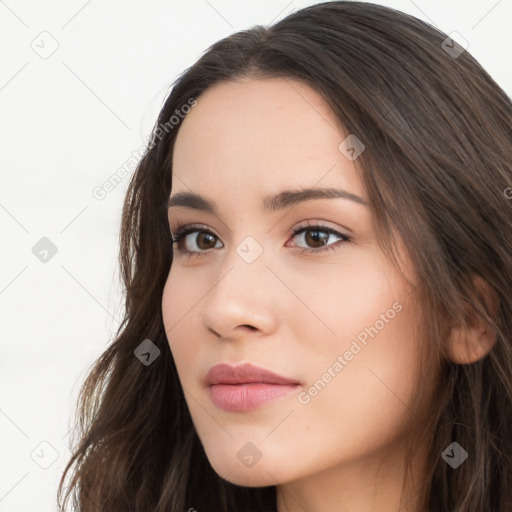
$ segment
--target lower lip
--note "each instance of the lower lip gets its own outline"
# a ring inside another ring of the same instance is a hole
[[[286,385],[282,385],[262,383],[248,383],[246,384],[219,384],[210,386],[210,395],[213,402],[219,407],[227,411],[236,412],[253,410],[267,403],[283,396],[297,389],[299,386],[294,384]]]

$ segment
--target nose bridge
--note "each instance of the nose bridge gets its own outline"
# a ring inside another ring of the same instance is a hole
[[[247,236],[239,243],[229,248],[220,265],[216,281],[205,298],[203,318],[206,326],[212,328],[219,333],[225,335],[239,325],[249,325],[261,329],[268,329],[273,321],[275,311],[269,291],[272,287],[268,281],[274,277],[267,267],[267,258],[262,243],[258,242],[255,237]]]
[[[237,300],[254,299],[260,295],[258,291],[260,287],[263,289],[268,287],[263,286],[264,277],[268,272],[266,266],[267,260],[263,245],[251,236],[247,236],[242,241],[228,249],[219,268],[218,281],[212,292],[216,291],[224,296],[224,299],[229,299],[231,295]]]

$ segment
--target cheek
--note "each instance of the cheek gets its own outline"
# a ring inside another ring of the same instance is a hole
[[[366,306],[357,311],[355,306],[338,315],[338,335],[334,341],[321,347],[316,347],[312,353],[306,355],[310,362],[309,387],[306,391],[311,400],[305,407],[311,407],[309,418],[315,431],[339,441],[333,441],[344,446],[351,445],[358,450],[364,451],[373,449],[401,435],[416,421],[412,406],[419,373],[419,353],[420,347],[415,326],[415,311],[411,303],[398,296],[399,300],[394,303],[396,308],[392,307],[394,297],[382,297],[374,302],[365,302]]]
[[[306,395],[304,401],[311,399],[304,407],[309,410],[309,421],[326,434],[341,431],[354,441],[366,430],[372,435],[376,426],[381,434],[390,434],[408,419],[407,405],[411,399],[419,370],[419,354],[420,346],[417,330],[418,319],[412,291],[402,279],[396,276],[384,260],[369,259],[350,266],[340,266],[335,279],[331,268],[330,278],[310,275],[296,290],[304,295],[312,282],[322,293],[307,293],[308,305],[315,316],[304,311],[295,313],[294,331],[295,349],[300,356],[297,360],[304,378]],[[388,425],[389,431],[376,424],[376,417]]]
[[[292,338],[300,350],[317,354],[322,359],[323,354],[334,352],[342,353],[350,348],[351,341],[357,338],[362,344],[371,338],[368,329],[375,333],[375,325],[379,334],[389,329],[403,313],[396,311],[401,308],[401,303],[409,292],[403,285],[403,280],[394,274],[387,262],[372,251],[353,251],[338,265],[325,265],[311,266],[310,271],[292,269],[293,275],[287,275],[285,281],[294,283],[294,294],[304,300],[302,304],[295,300],[296,307],[284,312],[286,327],[292,326],[294,330]]]
[[[182,383],[187,383],[187,372],[182,369],[192,367],[199,351],[198,346],[200,339],[197,322],[191,322],[194,317],[194,308],[200,306],[200,299],[203,293],[195,289],[194,280],[188,280],[182,275],[171,271],[165,285],[162,297],[162,311],[164,327],[169,344]],[[194,332],[199,334],[195,337]]]
[[[165,328],[170,337],[185,322],[190,321],[190,317],[195,314],[195,308],[199,306],[205,291],[201,285],[201,280],[190,276],[185,270],[171,268],[163,291],[162,300],[162,311]]]

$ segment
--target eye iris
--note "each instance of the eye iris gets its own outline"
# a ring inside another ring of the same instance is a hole
[[[207,250],[214,247],[215,245],[215,237],[209,233],[201,232],[196,235],[196,242],[198,247],[202,250]],[[211,242],[213,241],[213,245],[212,246],[208,246],[208,242],[206,247],[202,246],[202,244],[198,241],[200,240],[204,241],[205,238],[209,238],[210,243]]]
[[[306,242],[314,247],[319,247],[325,245],[329,238],[330,234],[319,230],[307,230],[305,236]],[[314,245],[319,242],[317,241],[321,241],[320,245]]]

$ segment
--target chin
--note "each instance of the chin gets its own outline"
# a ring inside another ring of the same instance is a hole
[[[275,485],[279,483],[267,473],[259,471],[255,473],[251,472],[251,470],[240,471],[236,470],[224,477],[220,475],[223,479],[235,485],[246,487],[263,487]]]
[[[259,461],[252,467],[244,467],[243,463],[236,459],[235,461],[229,460],[223,460],[214,464],[210,461],[213,469],[221,478],[235,485],[246,487],[261,487],[272,486],[282,482],[280,476],[279,468],[275,468],[275,470],[264,463],[263,459]]]

